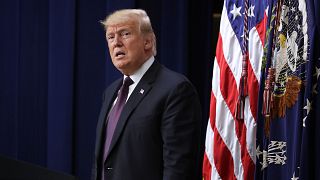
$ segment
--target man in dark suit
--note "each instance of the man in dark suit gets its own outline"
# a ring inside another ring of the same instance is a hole
[[[156,39],[149,18],[144,10],[132,9],[115,11],[102,22],[105,27],[107,41],[111,58],[114,66],[125,76],[110,85],[104,92],[103,102],[97,126],[96,143],[92,179],[99,180],[103,179],[110,180],[158,180],[162,179],[169,180],[200,179],[201,154],[199,153],[200,147],[200,133],[201,111],[197,93],[194,87],[185,77],[166,68],[154,59],[156,52]]]

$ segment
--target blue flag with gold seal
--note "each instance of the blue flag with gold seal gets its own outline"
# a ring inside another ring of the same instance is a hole
[[[267,31],[264,52],[260,91],[259,96],[256,161],[255,179],[290,179],[294,180],[303,179],[317,179],[317,173],[320,169],[320,132],[320,87],[320,59],[319,4],[316,0],[267,0],[269,6]]]

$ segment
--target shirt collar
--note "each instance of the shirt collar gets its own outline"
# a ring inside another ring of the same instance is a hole
[[[136,85],[141,79],[147,70],[150,68],[154,61],[154,56],[152,56],[145,62],[144,63],[134,74],[130,75],[130,77],[134,82],[133,86],[134,85]],[[124,76],[124,78],[126,77],[128,76]]]

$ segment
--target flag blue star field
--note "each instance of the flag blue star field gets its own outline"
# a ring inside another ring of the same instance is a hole
[[[277,1],[269,1],[269,12],[266,35],[267,40],[264,47],[264,53],[261,77],[261,84],[259,94],[258,121],[257,134],[255,179],[289,179],[293,180],[304,179],[319,179],[318,171],[320,170],[320,158],[319,154],[320,150],[320,103],[319,90],[320,83],[319,79],[320,73],[319,38],[319,6],[318,2],[310,0],[279,0]]]

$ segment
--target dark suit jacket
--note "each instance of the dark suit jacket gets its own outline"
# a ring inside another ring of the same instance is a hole
[[[192,85],[185,77],[166,68],[155,61],[142,78],[135,88],[124,107],[116,128],[113,137],[105,164],[107,174],[105,179],[112,180],[151,180],[164,179],[168,180],[201,179],[199,170],[201,165],[200,158],[203,154],[199,153],[200,147],[200,133],[201,111],[197,93]],[[102,151],[104,140],[104,131],[106,116],[110,109],[122,82],[122,77],[109,86],[105,91],[97,128],[95,152],[92,179],[101,179]]]

